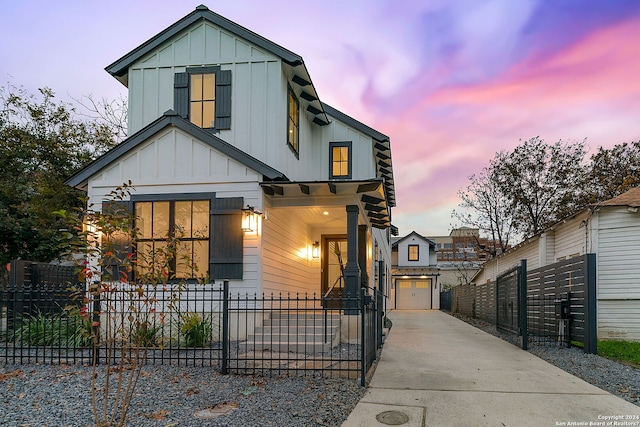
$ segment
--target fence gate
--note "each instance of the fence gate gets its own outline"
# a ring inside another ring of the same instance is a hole
[[[451,289],[446,291],[442,291],[440,294],[440,310],[447,311],[451,312],[452,302],[452,293]]]
[[[526,350],[528,341],[527,332],[527,327],[526,288],[527,284],[526,277],[526,260],[522,260],[520,265],[509,270],[497,277],[496,284],[496,327],[504,331],[522,335],[522,348]]]

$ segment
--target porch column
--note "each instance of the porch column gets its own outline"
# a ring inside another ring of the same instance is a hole
[[[359,207],[356,205],[346,205],[347,217],[347,262],[344,270],[345,290],[345,315],[358,314],[358,301],[360,286],[360,270],[358,262],[358,223]]]

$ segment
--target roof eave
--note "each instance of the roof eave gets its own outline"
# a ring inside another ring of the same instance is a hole
[[[64,182],[70,186],[86,190],[88,180],[106,166],[119,158],[168,126],[172,125],[180,129],[220,151],[263,176],[263,178],[275,181],[287,179],[286,175],[214,135],[208,131],[200,128],[180,117],[174,111],[169,110],[162,116],[86,166]]]

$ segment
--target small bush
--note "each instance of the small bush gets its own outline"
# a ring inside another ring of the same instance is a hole
[[[160,347],[162,340],[162,329],[152,324],[148,321],[140,321],[135,323],[131,333],[130,340],[131,343],[139,347]]]
[[[184,341],[184,344],[189,347],[205,347],[211,342],[212,336],[212,331],[211,316],[201,316],[196,313],[190,312],[180,316],[180,333]]]

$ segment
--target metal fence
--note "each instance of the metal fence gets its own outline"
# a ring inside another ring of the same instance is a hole
[[[444,291],[440,292],[440,310],[447,311],[451,312],[452,308],[451,304],[452,302],[452,291],[450,290],[446,290],[448,291]]]
[[[525,275],[519,276],[518,270],[522,265],[508,271],[499,277],[497,281],[479,285],[463,285],[454,287],[451,292],[451,312],[483,320],[504,331],[521,335],[523,348],[530,344],[581,345],[587,353],[597,353],[596,322],[595,268],[595,254],[589,254],[562,261],[538,269],[527,271]],[[526,293],[518,291],[518,277],[526,278],[526,283],[520,283],[521,289],[526,289]]]
[[[118,364],[133,351],[142,351],[144,363],[158,365],[211,366],[223,373],[289,373],[359,378],[364,386],[366,374],[376,358],[376,351],[382,344],[382,305],[384,296],[374,289],[363,288],[358,298],[329,300],[316,295],[298,294],[259,295],[255,294],[230,294],[227,281],[219,285],[195,285],[150,287],[146,288],[103,286],[86,292],[73,283],[59,284],[25,282],[0,291],[0,361],[14,364],[37,363],[60,364]],[[340,307],[359,307],[355,315],[346,315]],[[47,311],[31,307],[57,307]]]
[[[532,335],[530,339],[536,340],[541,343],[548,342],[559,342],[565,345],[569,345],[573,342],[583,344],[586,353],[597,353],[596,322],[595,266],[596,262],[595,254],[588,254],[581,257],[576,257],[530,271],[527,277],[527,312],[529,329]]]

